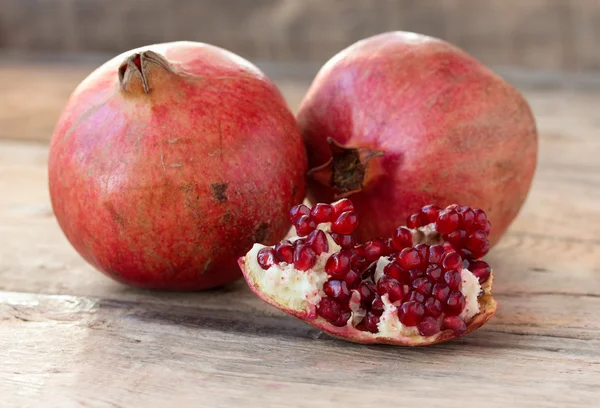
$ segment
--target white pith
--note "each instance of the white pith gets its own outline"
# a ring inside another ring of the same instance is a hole
[[[459,317],[468,323],[472,317],[479,313],[480,309],[478,301],[478,296],[483,292],[477,278],[467,269],[461,270],[461,284],[459,289],[464,296],[466,301],[465,306]],[[386,294],[381,298],[384,302],[384,311],[378,325],[379,333],[377,333],[388,337],[396,332],[405,336],[413,336],[418,335],[417,327],[408,327],[403,325],[399,320],[396,312],[397,308],[390,302]],[[376,283],[384,274],[383,270],[391,261],[386,257],[381,257],[377,262],[374,277]],[[403,291],[407,292],[409,289],[406,284]]]
[[[460,290],[463,294],[465,298],[465,306],[459,316],[464,321],[468,323],[472,317],[479,313],[480,309],[478,301],[478,297],[482,292],[482,288],[477,277],[467,269],[462,269],[461,274],[461,281]]]
[[[325,294],[322,286],[331,278],[324,270],[326,262],[330,255],[342,249],[330,236],[330,223],[319,224],[317,228],[323,230],[326,234],[329,246],[328,251],[319,255],[316,264],[310,269],[306,271],[301,271],[294,269],[293,265],[282,262],[265,270],[258,264],[257,257],[258,252],[266,246],[259,244],[255,244],[245,257],[246,266],[252,271],[252,277],[263,294],[271,298],[284,307],[298,311],[304,311],[307,315],[316,317],[315,308]],[[399,336],[424,338],[418,332],[417,327],[409,327],[402,324],[398,317],[397,309],[399,302],[392,304],[387,294],[382,296],[384,307],[378,326],[378,333],[371,334],[375,337],[395,338]],[[483,292],[477,278],[468,269],[462,269],[461,274],[461,284],[459,289],[464,295],[466,302],[465,306],[459,317],[467,323],[481,310],[477,299]],[[438,235],[433,223],[416,230],[412,230],[414,243],[425,242],[431,245],[437,244]],[[366,313],[360,306],[360,296],[356,290],[352,290],[352,296],[350,301],[351,317],[348,321],[347,326],[354,327],[362,321]],[[381,257],[377,262],[374,278],[376,283],[383,275],[383,270],[391,261],[386,257]],[[302,237],[290,237],[292,242]],[[427,338],[436,338],[440,332]],[[405,292],[409,289],[405,284]]]
[[[319,224],[318,228],[326,232],[329,248],[328,252],[321,253],[318,257],[315,265],[307,271],[301,271],[294,269],[293,265],[282,262],[265,270],[258,264],[257,257],[258,251],[266,246],[256,243],[246,255],[246,259],[253,273],[254,278],[264,293],[277,298],[278,302],[292,309],[310,311],[317,305],[324,294],[322,289],[329,276],[324,270],[326,261],[332,253],[339,252],[341,248],[331,237],[328,231],[330,223]],[[292,242],[302,237],[292,237],[288,239]]]

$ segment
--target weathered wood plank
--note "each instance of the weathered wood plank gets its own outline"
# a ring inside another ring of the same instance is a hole
[[[492,325],[460,340],[424,349],[402,349],[390,347],[368,347],[344,343],[322,335],[318,331],[279,313],[208,308],[201,305],[166,305],[161,303],[120,301],[68,296],[51,296],[0,292],[0,338],[10,351],[0,367],[0,391],[9,405],[17,406],[41,398],[58,406],[157,406],[192,403],[213,407],[230,406],[278,406],[285,407],[332,406],[426,400],[429,407],[469,406],[477,404],[494,407],[506,406],[508,400],[519,406],[546,407],[569,406],[592,406],[598,397],[600,366],[598,322],[582,333],[576,322],[557,333],[540,333],[538,326],[523,320],[521,324],[508,323],[502,316]],[[600,298],[589,298],[583,309],[591,312],[600,308]],[[521,313],[527,317],[538,305],[523,301]]]

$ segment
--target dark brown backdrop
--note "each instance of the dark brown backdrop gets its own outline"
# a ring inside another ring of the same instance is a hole
[[[0,46],[6,49],[60,51],[97,51],[118,52],[149,43],[184,39],[202,41],[220,45],[251,59],[278,61],[323,61],[345,46],[363,37],[383,31],[400,29],[425,33],[443,38],[457,44],[490,65],[508,66],[577,72],[600,71],[600,0],[61,0],[0,0]]]

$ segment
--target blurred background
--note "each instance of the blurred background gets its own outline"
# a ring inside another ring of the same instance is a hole
[[[48,141],[55,121],[67,97],[80,80],[106,59],[132,48],[151,43],[186,39],[211,43],[231,50],[255,62],[278,82],[293,108],[297,106],[308,84],[320,65],[341,49],[362,38],[388,30],[414,31],[445,39],[463,48],[522,89],[558,87],[583,90],[600,88],[600,0],[261,0],[0,0],[0,90],[3,106],[0,110],[0,138]]]

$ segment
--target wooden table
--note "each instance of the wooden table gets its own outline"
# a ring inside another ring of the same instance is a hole
[[[525,91],[538,119],[541,136],[540,163],[531,195],[516,222],[488,259],[496,269],[495,295],[500,305],[497,316],[479,331],[459,340],[426,348],[404,348],[355,345],[336,340],[270,307],[250,293],[243,280],[223,289],[200,293],[162,293],[123,287],[91,269],[70,247],[53,218],[46,186],[46,143],[0,140],[0,393],[3,407],[61,406],[126,407],[141,406],[262,407],[405,406],[444,407],[497,407],[516,406],[549,407],[600,406],[600,91],[532,90]],[[46,139],[66,96],[88,69],[56,70],[56,76],[25,67],[18,70],[0,67],[0,89],[2,93],[0,135],[14,138]],[[282,88],[295,107],[306,85],[284,82]],[[32,74],[17,87],[13,79],[24,72]]]

